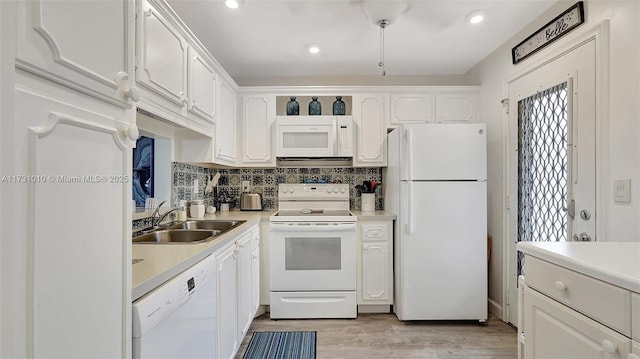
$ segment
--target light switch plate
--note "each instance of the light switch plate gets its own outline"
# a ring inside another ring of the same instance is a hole
[[[615,203],[631,203],[631,179],[620,179],[613,181],[613,197]]]
[[[199,183],[198,179],[194,179],[193,182],[193,193],[196,194],[199,192]]]

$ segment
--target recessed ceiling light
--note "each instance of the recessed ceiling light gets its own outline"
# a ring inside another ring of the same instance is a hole
[[[482,22],[485,18],[486,12],[481,10],[480,10],[472,12],[468,15],[467,16],[467,21],[472,24],[476,24]]]
[[[319,52],[320,50],[318,46],[316,45],[310,45],[308,49],[309,53],[314,54],[320,53]]]
[[[239,3],[238,0],[226,0],[225,3],[225,4],[228,8],[235,9],[239,7]]]

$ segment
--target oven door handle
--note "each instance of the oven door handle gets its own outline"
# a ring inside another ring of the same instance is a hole
[[[296,224],[286,223],[275,223],[271,222],[271,231],[278,232],[328,232],[351,231],[356,231],[356,223],[323,224],[302,224],[294,223]]]

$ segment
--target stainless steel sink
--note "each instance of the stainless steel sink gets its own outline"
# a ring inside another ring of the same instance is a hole
[[[223,232],[230,230],[246,222],[245,220],[240,221],[232,220],[192,220],[188,221],[182,222],[169,226],[168,229],[204,230],[217,230]]]
[[[247,221],[225,220],[190,220],[192,221],[179,222],[160,229],[150,231],[132,238],[133,243],[138,244],[152,243],[161,244],[198,243],[206,242],[246,222]]]
[[[173,229],[167,229],[163,230],[159,230],[140,235],[133,238],[133,243],[159,243],[163,244],[174,243],[193,243],[204,242],[216,236],[220,235],[223,231],[215,230],[195,230]]]

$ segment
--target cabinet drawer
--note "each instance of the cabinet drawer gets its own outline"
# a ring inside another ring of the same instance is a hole
[[[631,303],[632,333],[632,338],[637,341],[640,341],[640,294],[636,293],[632,293],[631,299]]]
[[[596,320],[626,335],[631,338],[631,292],[626,290],[539,259],[527,255],[525,262],[525,280],[527,285]]]
[[[361,236],[363,242],[372,241],[386,241],[388,237],[389,229],[387,223],[377,223],[373,224],[361,224],[362,238]]]

